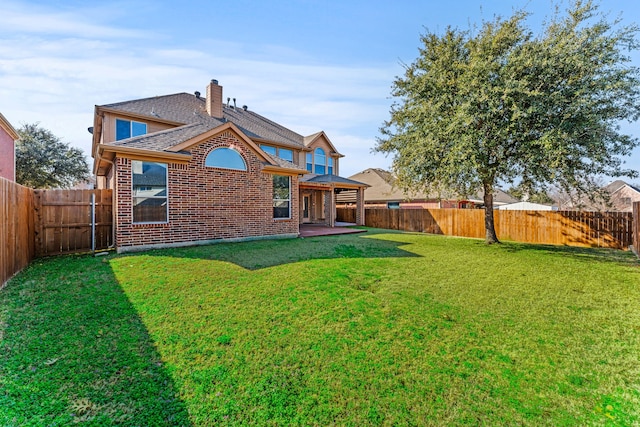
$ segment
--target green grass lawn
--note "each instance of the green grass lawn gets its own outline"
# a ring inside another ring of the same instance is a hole
[[[194,425],[417,425],[640,425],[640,264],[632,254],[618,251],[510,244],[487,246],[482,241],[369,229],[365,234],[288,240],[251,242],[154,251],[140,254],[102,257],[62,257],[36,261],[0,291],[0,425]]]

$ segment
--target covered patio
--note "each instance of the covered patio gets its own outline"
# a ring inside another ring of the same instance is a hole
[[[337,226],[336,219],[336,195],[343,191],[355,191],[356,195],[356,221],[354,225],[364,225],[365,221],[364,198],[364,191],[369,185],[335,175],[314,175],[310,174],[302,177],[299,183],[300,198],[300,230],[305,224],[321,225],[332,228]]]

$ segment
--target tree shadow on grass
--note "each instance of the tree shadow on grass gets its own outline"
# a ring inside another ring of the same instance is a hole
[[[419,257],[421,256],[401,248],[407,244],[399,239],[394,240],[392,236],[400,233],[386,230],[369,229],[366,234],[349,234],[290,239],[259,240],[247,242],[231,243],[219,243],[203,246],[195,246],[147,251],[144,255],[152,255],[182,258],[208,259],[233,263],[248,270],[256,270],[285,264],[311,260],[346,258],[388,258]]]
[[[155,425],[192,426],[185,405],[177,395],[177,388],[162,362],[144,325],[111,272],[110,265],[99,258],[67,256],[36,261],[29,267],[10,281],[0,293],[0,425],[70,425],[76,423],[92,425]]]
[[[554,245],[530,244],[513,242],[509,241],[496,246],[502,250],[513,253],[520,252],[527,252],[546,253],[566,257],[585,262],[615,263],[632,267],[640,267],[640,262],[632,252],[615,249],[580,247]]]

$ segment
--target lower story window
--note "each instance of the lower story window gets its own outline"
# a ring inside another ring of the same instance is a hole
[[[276,219],[287,219],[291,217],[291,213],[290,209],[291,203],[290,180],[290,176],[273,175],[273,217]]]
[[[146,223],[167,222],[168,218],[167,193],[167,164],[132,160],[133,220],[134,223]]]

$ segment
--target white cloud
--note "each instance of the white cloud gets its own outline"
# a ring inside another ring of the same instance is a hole
[[[267,46],[266,50],[274,54],[268,58],[263,54],[251,56],[246,51],[259,49],[222,41],[206,40],[187,47],[158,47],[138,39],[133,42],[126,37],[144,34],[108,27],[98,27],[77,31],[77,22],[84,14],[20,14],[15,6],[10,16],[23,23],[27,18],[45,22],[43,28],[56,27],[54,36],[30,24],[16,33],[5,28],[0,31],[0,110],[15,124],[38,122],[72,145],[81,147],[89,156],[90,136],[85,129],[92,125],[94,105],[177,92],[204,91],[210,79],[216,77],[224,87],[225,97],[236,97],[239,103],[302,134],[325,130],[345,154],[366,162],[377,129],[388,109],[385,89],[394,71],[393,67],[382,69],[309,65],[301,60],[305,57],[286,48]],[[366,135],[341,137],[336,135],[352,135],[356,129],[365,129]],[[352,144],[347,151],[342,149],[344,143]]]
[[[118,10],[113,8],[77,8],[67,11],[62,11],[57,8],[37,6],[33,4],[25,4],[8,1],[0,4],[0,14],[3,18],[2,27],[2,32],[12,32],[36,34],[61,35],[75,35],[81,37],[131,38],[144,37],[145,33],[137,30],[125,29],[106,25],[94,24],[96,18],[107,15],[106,10]]]

